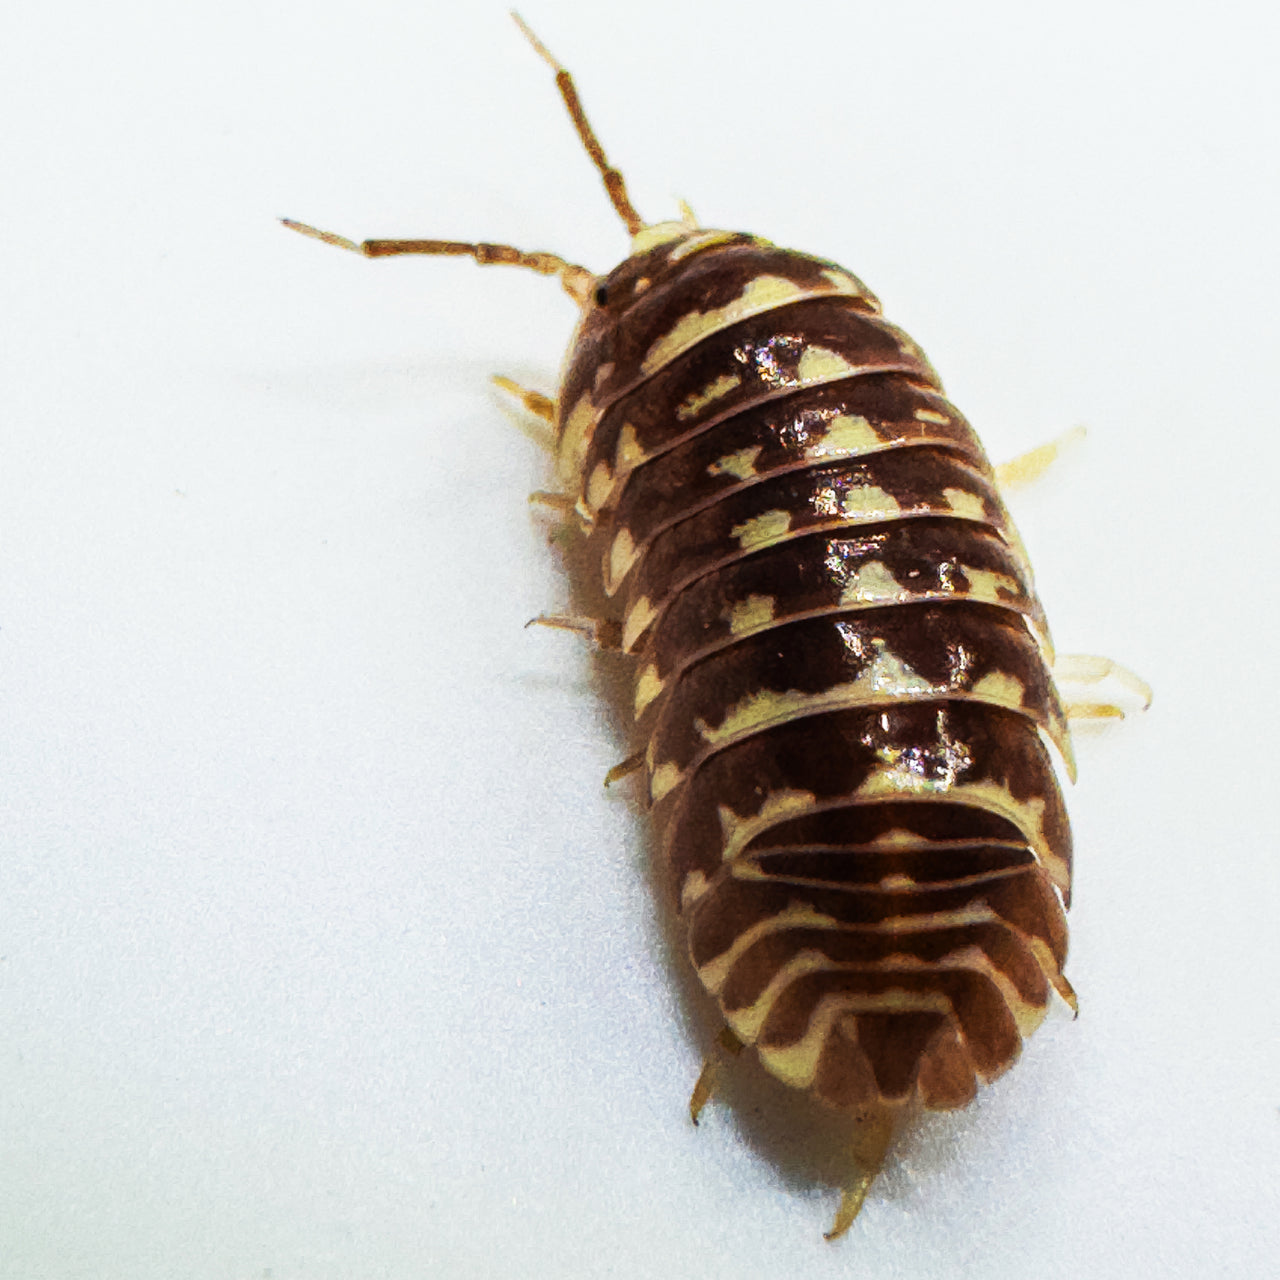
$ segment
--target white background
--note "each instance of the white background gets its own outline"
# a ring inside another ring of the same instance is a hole
[[[1261,1276],[1280,1247],[1276,653],[1278,20],[1249,3],[586,4],[531,0],[524,15],[570,69],[643,214],[660,221],[686,196],[705,224],[745,228],[846,263],[923,345],[998,460],[1086,422],[1090,438],[1014,504],[1062,650],[1108,653],[1139,669],[1157,689],[1147,716],[1080,739],[1073,961],[1083,1016],[1048,1024],[1014,1070],[962,1115],[934,1118],[901,1146],[846,1241],[824,1244],[839,1171],[774,1090],[739,1081],[694,1131],[684,1110],[706,1032],[685,1002],[652,894],[643,817],[600,777],[629,747],[599,697],[604,676],[574,637],[521,626],[569,599],[545,518],[525,508],[547,465],[486,380],[500,370],[550,392],[575,312],[551,282],[439,259],[369,263],[281,231],[284,214],[352,235],[481,238],[558,251],[603,271],[627,243],[564,119],[549,76],[496,4],[44,3],[8,14],[0,61],[0,1156],[0,1277],[13,1278],[806,1277]]]

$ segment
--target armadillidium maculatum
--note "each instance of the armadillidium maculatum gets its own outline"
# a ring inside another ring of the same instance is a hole
[[[352,241],[291,221],[290,228],[367,256],[459,254],[555,276],[582,309],[556,400],[503,383],[554,429],[560,508],[599,562],[610,617],[541,619],[582,629],[633,657],[637,756],[694,968],[724,1015],[723,1053],[749,1048],[778,1080],[861,1117],[855,1164],[831,1236],[848,1229],[907,1110],[959,1108],[1011,1065],[1057,995],[1075,1008],[1065,966],[1072,841],[1053,756],[1074,773],[1066,711],[1053,682],[1053,647],[1027,559],[982,446],[916,343],[882,317],[878,299],[845,268],[744,233],[700,228],[694,219],[645,224],[589,127],[569,75],[525,27],[536,49],[552,66],[574,124],[632,238],[629,256],[603,277],[555,255],[490,244],[427,240]],[[713,1091],[714,1059],[694,1090],[694,1117]],[[1089,680],[1115,670],[1099,660],[1074,667]]]

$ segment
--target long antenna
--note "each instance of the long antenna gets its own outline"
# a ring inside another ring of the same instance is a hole
[[[556,74],[556,84],[581,142],[601,176],[607,193],[614,208],[626,225],[630,234],[634,236],[645,224],[629,199],[621,172],[611,166],[587,118],[571,76],[542,43],[520,16],[513,10],[511,16],[537,53],[552,67]]]

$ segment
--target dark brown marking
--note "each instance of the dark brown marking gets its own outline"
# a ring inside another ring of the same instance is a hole
[[[916,418],[917,410],[941,417],[950,406],[941,396],[899,374],[873,374],[852,380],[809,387],[787,398],[758,405],[721,424],[720,428],[684,442],[628,474],[618,493],[611,526],[629,530],[638,546],[648,542],[663,529],[709,505],[723,495],[785,473],[822,464],[821,456],[814,457],[833,419],[842,415],[865,419],[884,449],[924,446],[948,448],[984,471],[988,464],[971,429],[958,412],[942,423]],[[736,454],[753,455],[752,474],[743,479],[721,465],[723,458]]]
[[[832,352],[848,364],[847,378],[883,372],[908,373],[930,386],[939,386],[935,373],[905,333],[881,318],[861,310],[856,299],[834,296],[779,307],[715,332],[605,408],[590,439],[583,465],[583,479],[587,481],[598,463],[605,463],[616,472],[619,440],[625,427],[636,443],[637,456],[632,465],[654,457],[740,411],[766,401],[782,399],[810,383],[802,378],[801,363],[813,347]],[[693,402],[711,386],[726,376],[738,378],[737,386],[685,418],[676,415],[675,407]],[[561,414],[571,413],[573,404],[561,399]]]
[[[1014,802],[1044,804],[1039,831],[1023,831],[1024,840],[1035,847],[1039,841],[1055,860],[1054,879],[1065,895],[1069,891],[1070,833],[1053,766],[1035,728],[1024,717],[1000,708],[964,702],[899,704],[872,710],[841,710],[774,727],[711,756],[653,809],[677,886],[694,870],[712,878],[723,865],[725,844],[721,810],[745,822],[760,814],[769,797],[794,793],[814,795],[814,806],[848,803],[887,760],[902,777],[902,793],[921,803],[939,800],[967,802],[959,788],[986,784],[1008,793]]]
[[[598,283],[594,306],[585,314],[562,382],[561,411],[566,415],[584,393],[590,392],[598,409],[604,409],[647,378],[641,366],[652,348],[683,316],[722,309],[741,296],[751,281],[767,276],[789,280],[805,296],[835,295],[837,286],[822,273],[835,270],[852,280],[848,273],[827,261],[781,248],[743,233],[685,258],[679,254],[681,241],[667,243],[628,259]],[[861,312],[874,313],[880,308],[873,295],[856,281],[860,295],[850,295]],[[643,289],[638,289],[639,281],[649,281]]]
[[[834,462],[780,475],[760,484],[743,487],[662,530],[648,547],[630,593],[653,597],[667,583],[685,581],[751,552],[760,544],[751,542],[752,524],[788,518],[786,529],[775,541],[818,530],[850,530],[885,521],[927,517],[964,519],[980,522],[999,534],[1008,519],[992,482],[973,466],[946,452],[929,448],[892,450],[857,459]],[[977,509],[972,515],[954,511],[955,494],[969,495]],[[621,583],[611,582],[606,558],[605,583],[611,595]]]
[[[860,529],[854,536],[835,536],[820,532],[733,560],[703,576],[670,584],[666,595],[651,601],[660,616],[630,649],[655,667],[663,679],[737,638],[732,624],[736,611],[755,597],[774,600],[773,624],[815,615],[859,612],[861,608],[968,599],[973,588],[966,568],[1012,581],[1013,589],[1000,593],[999,606],[1028,619],[1038,636],[1047,628],[1021,559],[999,537],[965,521],[914,519]],[[865,603],[846,599],[846,592],[873,566],[883,566],[896,585],[896,599]]]
[[[651,736],[653,760],[687,769],[692,762],[725,744],[707,739],[727,733],[726,717],[754,699],[789,695],[816,700],[842,685],[861,680],[860,700],[867,704],[971,696],[1003,706],[992,696],[973,693],[988,677],[1010,676],[1022,686],[1021,709],[1032,721],[1060,740],[1065,734],[1064,714],[1035,642],[1016,616],[990,606],[959,601],[868,610],[850,615],[809,618],[745,638],[690,666],[654,703],[640,725]],[[883,676],[878,684],[872,673],[894,663],[907,667],[926,687],[894,694]],[[788,713],[795,719],[822,708],[818,700],[810,711],[801,706]],[[748,727],[736,732],[734,739],[758,730]]]

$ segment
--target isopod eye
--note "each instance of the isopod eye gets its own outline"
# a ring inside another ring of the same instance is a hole
[[[606,285],[602,283],[596,287],[594,298],[596,305],[602,307],[606,305],[608,300],[608,290]]]

